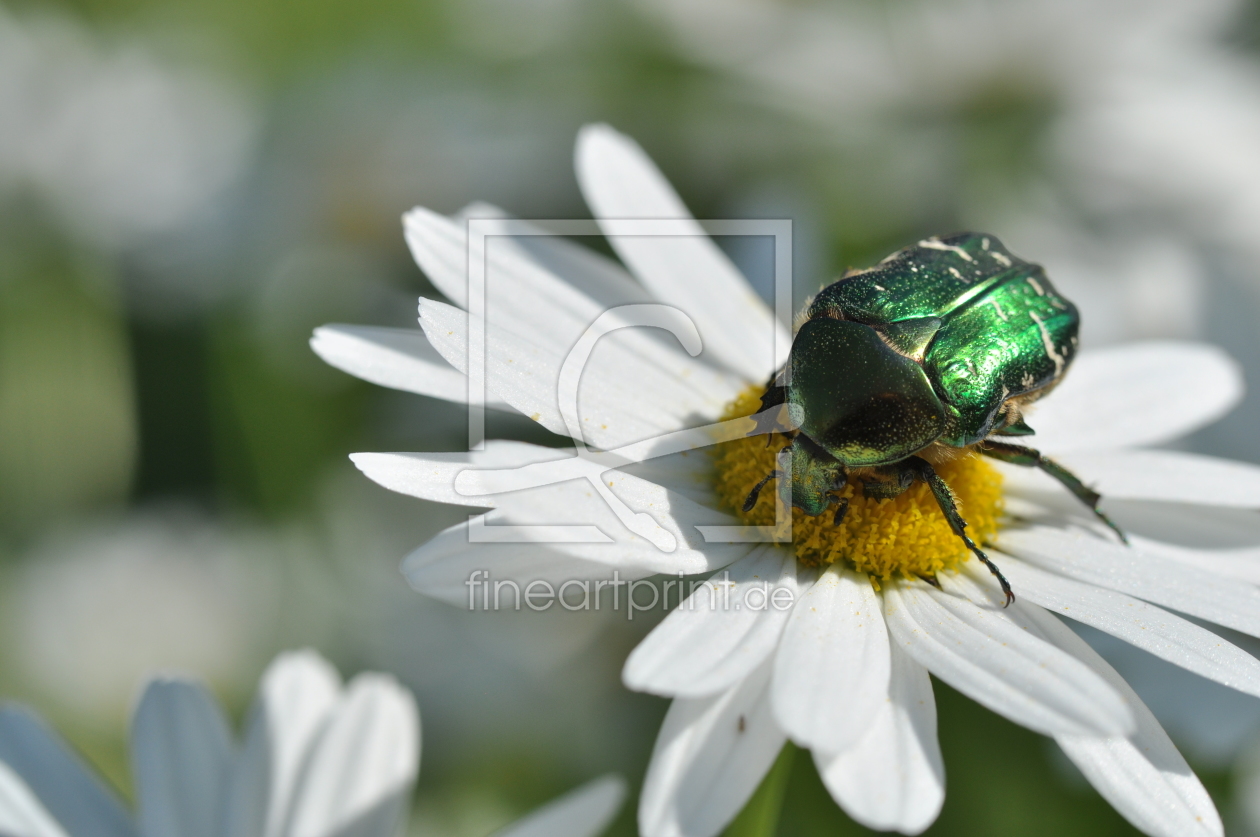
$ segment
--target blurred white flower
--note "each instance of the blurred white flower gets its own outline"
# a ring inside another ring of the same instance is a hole
[[[242,96],[207,74],[168,66],[137,49],[107,45],[70,18],[41,17],[19,20],[0,9],[0,185],[23,185],[48,204],[74,234],[93,245],[111,248],[130,246],[153,234],[179,229],[193,221],[240,175],[249,157],[257,120]]]
[[[1054,236],[1063,219],[1043,210],[1042,201],[1007,187],[986,191],[984,182],[970,182],[959,160],[977,152],[957,128],[977,113],[1019,100],[1043,110],[1045,121],[1028,140],[1033,157],[1022,174],[1072,209],[1077,241],[1065,279],[1075,272],[1098,302],[1109,302],[1108,327],[1088,326],[1084,343],[1178,335],[1195,326],[1209,266],[1202,250],[1225,246],[1256,262],[1260,201],[1260,65],[1228,48],[1221,37],[1243,9],[1237,0],[1198,3],[1067,0],[955,0],[888,4],[704,0],[647,0],[639,5],[667,27],[683,52],[737,79],[742,92],[822,126],[837,142],[887,148],[877,182],[888,195],[902,195],[897,221],[912,219],[926,194],[961,202],[966,228],[994,228],[1019,215],[1032,238]],[[1147,282],[1152,263],[1172,249],[1174,258],[1156,263],[1156,290]],[[1009,234],[1003,237],[1029,252],[1041,252]]]
[[[11,706],[0,711],[0,832],[13,837],[116,837],[174,835],[184,837],[394,837],[405,816],[419,764],[420,735],[418,714],[411,694],[386,675],[363,672],[343,687],[336,671],[313,651],[281,654],[264,674],[242,746],[234,746],[225,716],[207,689],[195,680],[159,677],[145,688],[131,722],[131,755],[137,803],[134,817],[51,729],[29,710]]]
[[[31,554],[6,583],[5,621],[16,669],[34,685],[83,719],[111,722],[122,716],[138,684],[158,669],[190,670],[219,687],[238,689],[240,672],[267,650],[258,647],[270,598],[270,578],[255,554],[260,546],[241,535],[196,520],[150,514],[51,540]]]
[[[163,677],[149,682],[138,703],[131,724],[131,756],[136,803],[134,816],[38,716],[19,705],[0,708],[0,832],[9,837],[368,837],[395,837],[404,826],[420,761],[420,720],[413,696],[387,675],[362,672],[344,686],[332,665],[310,650],[281,654],[264,673],[242,744],[235,745],[224,714],[204,684],[187,678]],[[609,774],[580,787],[498,832],[496,837],[595,837],[608,825],[625,800],[625,781]]]

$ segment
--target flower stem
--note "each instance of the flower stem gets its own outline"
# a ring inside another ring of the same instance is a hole
[[[775,762],[747,804],[723,833],[723,837],[774,837],[778,830],[779,819],[787,789],[793,761],[798,748],[789,741],[781,751]]]

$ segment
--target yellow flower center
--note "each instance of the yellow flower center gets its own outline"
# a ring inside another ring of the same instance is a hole
[[[799,509],[792,509],[793,543],[799,562],[812,567],[842,561],[883,581],[896,576],[932,576],[967,559],[970,553],[951,529],[928,486],[918,481],[896,498],[875,500],[864,496],[860,484],[852,479],[835,495],[848,499],[848,508],[840,525],[835,525],[830,511],[812,518]],[[717,473],[716,487],[719,497],[745,524],[772,525],[775,520],[773,484],[768,484],[753,508],[745,514],[741,509],[752,488],[776,467],[776,453],[784,446],[780,436],[768,447],[764,436],[755,436],[713,446]],[[971,538],[980,544],[996,536],[1003,505],[1000,474],[978,454],[962,451],[957,456],[933,463],[936,471],[952,489]],[[729,420],[753,414],[760,408],[761,388],[749,388],[728,406],[722,418]]]

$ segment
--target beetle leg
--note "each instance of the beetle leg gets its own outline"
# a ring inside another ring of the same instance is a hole
[[[1058,481],[1083,503],[1090,508],[1097,518],[1115,532],[1123,543],[1128,544],[1127,535],[1098,507],[1102,496],[1087,486],[1073,473],[1033,448],[1001,442],[987,441],[980,443],[979,449],[982,453],[998,460],[1021,466],[1038,468]]]
[[[774,479],[780,478],[785,475],[782,471],[775,469],[755,485],[749,493],[743,505],[742,510],[745,513],[750,512],[756,504],[761,491],[767,483]]]
[[[927,483],[955,535],[959,537],[970,551],[988,568],[998,581],[1006,599],[1004,607],[1014,601],[1015,597],[1008,582],[998,568],[965,532],[967,524],[958,511],[953,492],[927,461],[919,457],[910,457],[905,461],[916,477]]]

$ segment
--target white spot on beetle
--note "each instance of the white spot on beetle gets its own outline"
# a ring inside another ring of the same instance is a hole
[[[885,290],[887,289],[882,286],[875,284],[877,285],[873,285],[874,289],[875,289],[882,292],[887,291]]]
[[[965,283],[969,283],[969,280],[964,277],[957,269],[953,267],[949,267],[948,272],[952,274],[956,278],[961,281]]]
[[[1008,317],[1000,305],[997,299],[991,297],[983,301],[988,304],[991,304],[999,317],[1004,321],[1009,321]]]
[[[1039,296],[1044,296],[1045,292],[1042,286],[1032,277],[1027,277],[1026,280],[1028,284],[1032,287]]]
[[[1039,329],[1044,347],[1048,355],[1055,364],[1055,373],[1056,377],[1062,374],[1066,363],[1065,359],[1061,355],[1055,346],[1047,329],[1040,317],[1034,311],[1029,311],[1029,315]]]
[[[982,237],[982,249],[988,252],[990,245],[990,239],[987,237]]]
[[[967,262],[973,262],[972,256],[960,247],[946,244],[935,238],[930,238],[918,241],[918,246],[925,248],[951,252],[954,253]]]
[[[1012,260],[1004,254],[995,251],[989,253],[990,256],[1004,266],[1009,268],[1013,264]]]

